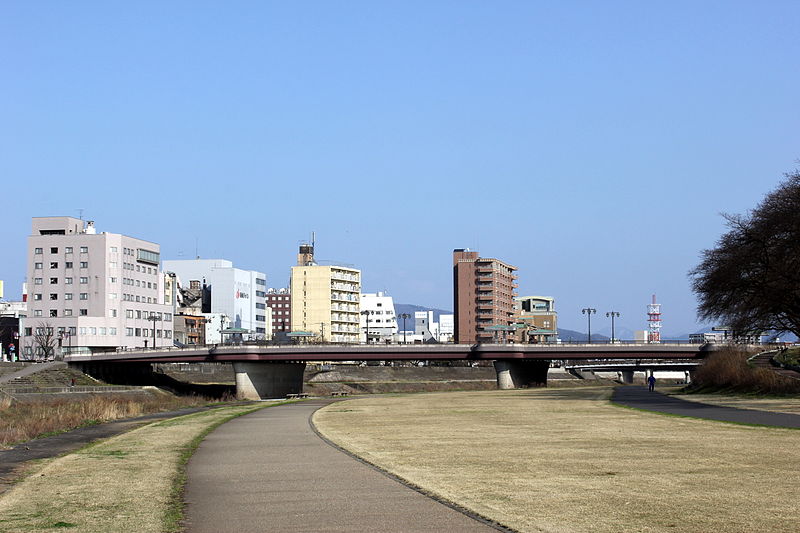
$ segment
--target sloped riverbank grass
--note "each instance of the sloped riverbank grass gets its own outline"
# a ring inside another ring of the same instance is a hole
[[[38,531],[50,532],[77,531],[84,533],[140,533],[177,531],[182,514],[180,498],[184,464],[202,437],[212,429],[230,419],[270,405],[256,404],[225,406],[151,424],[101,442],[60,458],[44,461],[32,469],[27,477],[0,497],[0,531],[11,533]]]
[[[799,431],[751,427],[673,417],[616,407],[609,403],[611,387],[583,387],[415,395],[353,399],[318,410],[313,421],[324,435],[352,452],[432,493],[520,531],[593,532],[793,532],[797,529],[796,497],[800,488],[793,466],[800,461]]]
[[[713,353],[707,357],[703,364],[698,367],[694,374],[691,386],[687,388],[687,392],[730,392],[769,395],[797,395],[800,391],[800,381],[784,377],[767,368],[750,367],[747,362],[747,358],[755,354],[733,347]]]
[[[11,402],[8,397],[0,397],[0,449],[36,438],[88,425],[144,415],[150,413],[163,412],[209,404],[213,400],[197,396],[177,396],[167,393],[157,391],[152,394],[139,396],[75,394],[73,398],[46,400],[31,402]]]

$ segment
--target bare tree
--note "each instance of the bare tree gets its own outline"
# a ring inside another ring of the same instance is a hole
[[[699,298],[698,314],[701,319],[723,320],[738,335],[759,334],[770,330],[793,333],[800,337],[800,170],[786,175],[786,180],[764,198],[760,204],[746,215],[724,215],[729,231],[720,237],[716,247],[702,252],[702,261],[690,274],[693,289]]]
[[[45,361],[55,357],[55,349],[58,343],[58,338],[51,323],[47,322],[39,322],[34,330],[33,341],[34,354],[43,357]]]

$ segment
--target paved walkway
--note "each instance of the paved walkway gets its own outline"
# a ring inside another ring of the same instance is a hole
[[[309,418],[313,411],[331,402],[327,400],[313,400],[264,409],[228,422],[207,436],[188,464],[188,480],[185,496],[187,504],[187,525],[189,533],[312,532],[451,532],[496,532],[496,529],[424,496],[327,444],[314,433],[309,424]]]
[[[621,386],[615,388],[612,398],[615,403],[637,408],[664,413],[721,421],[789,428],[800,428],[800,415],[711,405],[689,401],[664,395],[658,392],[649,392],[646,387],[636,386]]]

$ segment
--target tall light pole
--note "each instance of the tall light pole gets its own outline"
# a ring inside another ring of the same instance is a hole
[[[360,313],[365,316],[365,343],[369,345],[369,323],[368,325],[369,316],[371,312],[369,310],[365,310]]]
[[[406,313],[402,313],[399,315],[401,319],[402,317],[403,323],[403,335],[404,333],[403,340],[403,344],[406,344],[406,319],[410,318],[411,316],[410,314]]]
[[[153,322],[152,331],[152,347],[156,349],[156,322],[161,320],[155,312],[151,312],[148,318],[148,320],[152,321]]]
[[[615,317],[619,317],[621,313],[614,311],[610,311],[606,313],[606,316],[611,318],[612,329],[611,342],[612,343],[616,342],[615,341]]]
[[[591,316],[592,314],[596,314],[596,309],[587,307],[582,309],[582,314],[586,314],[588,319],[588,343],[591,344]]]

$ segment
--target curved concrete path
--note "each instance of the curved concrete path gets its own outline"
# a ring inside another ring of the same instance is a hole
[[[800,415],[718,406],[689,401],[664,395],[657,391],[653,392],[648,391],[646,387],[636,386],[621,386],[615,388],[612,397],[613,402],[623,405],[657,412],[719,421],[789,428],[800,428]]]
[[[187,531],[191,533],[310,532],[395,532],[402,533],[425,532],[493,532],[497,529],[467,516],[421,494],[327,444],[313,432],[308,421],[311,414],[331,400],[314,400],[267,408],[225,423],[206,437],[188,463],[188,480],[185,493]]]

